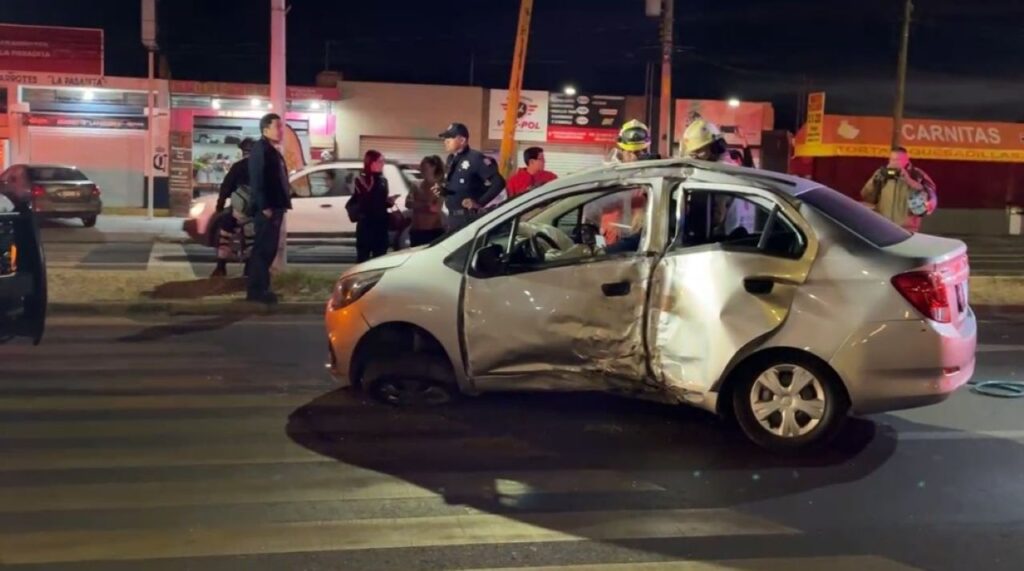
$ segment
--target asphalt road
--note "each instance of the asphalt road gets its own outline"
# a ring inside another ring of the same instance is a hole
[[[1019,570],[1024,559],[1024,400],[1000,400],[962,392],[939,406],[851,422],[833,450],[802,460],[774,458],[751,447],[733,430],[699,411],[594,395],[492,395],[425,412],[393,410],[336,387],[323,371],[324,336],[318,319],[211,317],[156,322],[111,318],[53,318],[43,346],[0,345],[0,564],[11,570],[382,570],[536,568],[604,570],[725,569],[820,570]],[[1005,379],[1023,376],[1024,319],[993,316],[982,322],[979,379]]]

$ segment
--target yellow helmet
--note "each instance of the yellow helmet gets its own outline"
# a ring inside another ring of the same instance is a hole
[[[689,124],[684,133],[682,148],[684,155],[690,155],[704,148],[712,143],[721,136],[719,129],[713,124],[701,118],[697,118]]]
[[[648,149],[651,143],[651,136],[650,129],[643,123],[637,120],[632,120],[624,124],[620,130],[617,141],[617,146],[624,151],[638,152]]]

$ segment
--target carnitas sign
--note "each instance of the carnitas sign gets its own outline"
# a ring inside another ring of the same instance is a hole
[[[103,30],[80,28],[31,26],[0,24],[0,70],[96,75],[103,75],[103,47],[104,39]]]
[[[1024,124],[935,120],[925,119],[907,119],[900,127],[901,142],[915,158],[997,162],[1024,162]],[[806,130],[798,135],[796,156],[843,156],[884,157],[889,154],[892,128],[892,119],[884,117],[870,117],[825,115],[821,143],[808,139]]]
[[[520,141],[546,141],[548,132],[548,93],[544,91],[521,91],[517,114],[517,123],[514,139]],[[508,95],[508,90],[491,90],[490,95],[488,130],[488,139],[502,140]]]

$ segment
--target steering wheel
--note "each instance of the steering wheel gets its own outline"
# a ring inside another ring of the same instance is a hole
[[[517,243],[510,259],[515,263],[525,263],[544,262],[546,251],[556,250],[560,249],[555,241],[548,236],[538,232],[529,237],[524,239]]]
[[[600,226],[589,222],[582,222],[573,229],[571,237],[575,243],[585,245],[591,247],[595,247],[597,243],[596,237],[600,234]]]

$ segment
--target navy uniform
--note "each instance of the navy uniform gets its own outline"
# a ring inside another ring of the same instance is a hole
[[[468,145],[461,150],[448,156],[446,163],[445,205],[448,211],[448,229],[453,231],[470,223],[483,212],[484,208],[504,191],[506,182],[499,172],[497,162],[482,153],[472,149]],[[438,137],[446,139],[460,137],[468,139],[470,133],[464,124],[453,123]],[[476,203],[473,207],[466,207],[463,203],[468,199]]]

